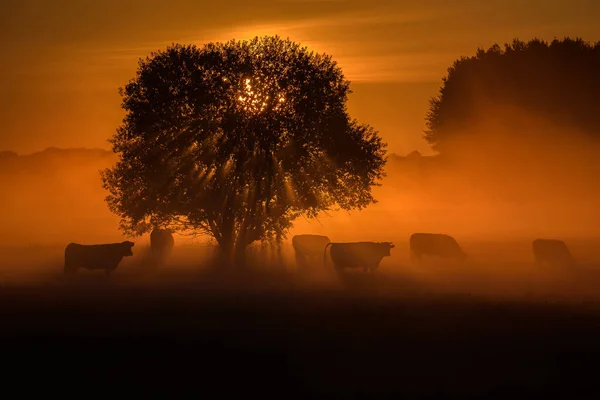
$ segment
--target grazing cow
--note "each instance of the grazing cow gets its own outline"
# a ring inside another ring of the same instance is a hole
[[[553,239],[537,239],[532,242],[532,247],[536,264],[540,266],[545,262],[551,265],[558,266],[574,266],[574,261],[569,250],[564,241]]]
[[[395,247],[391,242],[355,242],[353,243],[330,243],[325,247],[324,254],[324,264],[326,257],[327,247],[331,246],[330,252],[330,256],[336,270],[339,272],[344,268],[358,268],[362,267],[365,272],[373,272],[379,265],[383,257],[392,255],[390,250]]]
[[[171,253],[174,246],[174,239],[170,230],[166,229],[162,229],[156,228],[151,232],[150,237],[150,242],[152,255],[154,260],[156,264],[161,264]]]
[[[117,268],[123,257],[133,255],[132,248],[135,244],[129,241],[125,241],[120,243],[93,245],[83,245],[75,243],[71,243],[66,246],[65,253],[64,273],[71,275],[76,273],[79,267],[90,270],[105,270],[107,275]]]
[[[445,258],[451,258],[461,260],[465,260],[467,256],[453,237],[445,234],[421,233],[416,233],[411,235],[409,242],[410,247],[411,259],[419,262],[423,256],[439,256]]]
[[[325,248],[331,241],[327,236],[317,235],[303,234],[301,235],[295,235],[292,239],[292,245],[295,252],[296,262],[299,267],[304,266],[307,259],[319,256],[320,257]]]

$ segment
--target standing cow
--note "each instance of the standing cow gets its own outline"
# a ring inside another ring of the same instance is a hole
[[[313,259],[318,256],[320,257],[325,248],[331,241],[327,236],[306,234],[299,235],[295,235],[292,239],[292,244],[295,254],[297,266],[301,268],[305,266],[308,259]]]
[[[532,246],[535,262],[539,267],[545,262],[551,265],[558,266],[568,266],[566,267],[574,266],[574,261],[570,252],[564,241],[553,239],[537,239],[532,242]]]
[[[166,229],[162,229],[156,228],[151,232],[150,237],[150,242],[152,257],[153,262],[155,266],[161,265],[171,253],[174,246],[174,239],[172,234],[170,230]]]
[[[414,261],[420,261],[423,256],[439,256],[445,258],[451,258],[459,260],[465,260],[467,256],[453,237],[445,234],[421,233],[416,233],[411,235],[409,242],[411,259]]]
[[[327,247],[331,246],[330,252],[330,256],[336,271],[341,272],[343,268],[362,268],[366,272],[374,272],[379,265],[384,256],[391,256],[391,249],[395,247],[391,242],[356,242],[352,243],[330,243],[325,247],[324,254],[324,264],[326,259]]]
[[[74,275],[80,267],[89,270],[105,270],[108,275],[117,268],[123,257],[129,256],[133,256],[132,248],[135,242],[125,241],[120,243],[91,245],[83,245],[75,243],[68,244],[65,249],[65,256],[64,273],[68,275]]]

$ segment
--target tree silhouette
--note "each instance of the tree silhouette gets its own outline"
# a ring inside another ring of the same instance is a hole
[[[120,158],[113,168],[103,171],[103,185],[110,193],[106,199],[110,210],[121,217],[121,229],[135,237],[159,226],[181,231],[187,229],[213,236],[227,255],[242,256],[246,247],[254,241],[281,238],[299,216],[316,217],[320,211],[332,209],[359,210],[374,202],[371,189],[383,175],[386,146],[373,128],[349,118],[345,104],[350,90],[341,70],[330,56],[311,52],[298,44],[275,36],[223,43],[209,43],[201,48],[191,45],[173,45],[140,61],[136,77],[121,90],[126,117],[110,141]]]
[[[588,43],[580,39],[565,38],[564,40],[555,40],[550,43],[536,39],[526,43],[516,39],[510,44],[505,44],[504,49],[496,44],[487,50],[478,49],[476,56],[459,58],[449,69],[438,96],[431,99],[429,112],[426,118],[427,124],[425,138],[433,148],[441,153],[447,152],[453,140],[472,131],[471,124],[479,116],[491,108],[513,107],[539,117],[558,127],[573,127],[593,137],[600,137],[600,121],[595,112],[600,106],[600,42]],[[515,121],[514,134],[525,134]],[[485,129],[474,133],[485,136]]]

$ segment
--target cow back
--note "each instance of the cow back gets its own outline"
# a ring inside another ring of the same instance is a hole
[[[571,254],[565,242],[561,240],[553,239],[537,239],[532,242],[532,249],[536,258],[550,262],[569,263],[573,262]]]
[[[338,266],[354,268],[358,267],[373,266],[377,266],[383,257],[390,255],[391,244],[387,243],[365,242],[355,242],[351,243],[331,243],[330,256],[334,264]]]
[[[103,244],[89,245],[85,245],[74,243],[70,243],[65,249],[65,264],[78,268],[93,269],[113,269],[117,267],[123,257],[131,255],[131,246],[126,242],[120,243]]]
[[[328,244],[332,242],[330,240],[327,236],[317,235],[304,234],[300,235],[295,235],[292,239],[292,245],[296,253],[304,255],[320,255]]]
[[[172,234],[170,230],[162,229],[154,229],[151,233],[150,238],[151,250],[154,252],[159,252],[170,251],[174,246],[174,239]]]
[[[437,255],[447,257],[463,257],[465,254],[460,247],[457,242],[452,236],[445,234],[421,233],[412,234],[409,242],[411,251],[421,254]]]

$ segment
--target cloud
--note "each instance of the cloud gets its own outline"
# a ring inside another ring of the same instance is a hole
[[[77,41],[62,43],[61,57],[48,57],[44,71],[58,70],[70,63],[80,69],[80,75],[87,73],[98,75],[126,76],[119,71],[129,71],[129,76],[135,72],[137,60],[174,42],[202,45],[209,42],[250,39],[255,36],[278,35],[298,42],[318,52],[330,54],[342,66],[347,77],[354,82],[407,82],[440,80],[449,65],[460,56],[473,54],[477,47],[487,47],[497,42],[502,43],[518,36],[525,40],[533,36],[560,35],[562,31],[556,27],[572,24],[574,16],[568,21],[533,18],[536,13],[551,17],[546,9],[539,12],[525,7],[514,13],[500,12],[491,5],[472,0],[458,0],[452,3],[432,0],[420,2],[401,0],[383,0],[368,2],[360,0],[262,0],[257,8],[241,2],[232,3],[230,12],[219,12],[228,8],[221,4],[216,4],[210,9],[191,5],[182,0],[178,0],[178,7],[168,9],[174,14],[158,25],[155,15],[149,21],[150,25],[143,28],[141,20],[150,15],[133,18],[127,31],[122,26],[119,32],[102,33],[107,39],[87,44]],[[38,63],[20,57],[11,70],[17,75],[46,73],[36,70]],[[187,19],[181,7],[189,9]],[[198,25],[197,14],[204,17]]]
[[[439,78],[432,69],[422,64],[436,59],[439,54],[397,50],[382,43],[378,31],[357,36],[355,32],[366,32],[375,28],[379,30],[401,25],[421,24],[429,22],[437,16],[431,12],[407,11],[394,13],[364,12],[352,12],[340,13],[334,16],[317,17],[282,21],[275,23],[250,23],[232,28],[211,30],[199,36],[190,37],[190,42],[200,45],[209,42],[223,42],[231,39],[246,40],[258,36],[276,35],[296,41],[317,52],[330,54],[343,68],[348,79],[361,82],[379,82],[384,81],[397,82]]]
[[[351,82],[362,83],[381,83],[432,82],[440,80],[440,70],[445,69],[447,63],[442,60],[447,59],[453,59],[451,54],[446,55],[435,53],[413,53],[411,54],[401,54],[373,56],[367,58],[359,56],[338,57],[337,61],[344,71],[345,75]]]
[[[303,33],[307,34],[315,30],[321,33],[339,28],[348,29],[362,29],[366,27],[380,25],[401,24],[430,21],[434,14],[430,12],[423,12],[411,11],[387,13],[375,12],[356,11],[352,12],[341,12],[310,18],[289,18],[274,22],[247,22],[234,27],[216,28],[204,32],[199,39],[213,41],[221,41],[233,38],[246,39],[256,36],[278,34],[282,35]]]
[[[393,31],[395,27],[420,25],[430,23],[438,17],[435,13],[412,10],[390,12],[355,10],[353,11],[340,11],[330,14],[308,17],[281,19],[277,21],[249,22],[218,28],[197,30],[183,29],[174,30],[161,41],[152,40],[138,41],[133,44],[123,43],[119,46],[114,43],[91,46],[79,46],[66,53],[69,59],[58,60],[58,63],[70,63],[70,69],[76,68],[96,74],[128,68],[133,74],[138,59],[148,56],[152,52],[165,48],[172,43],[192,43],[200,46],[209,42],[224,42],[232,39],[245,40],[258,36],[276,35],[296,41],[317,52],[330,54],[342,67],[348,79],[360,82],[400,81],[439,78],[431,67],[422,63],[437,59],[435,52],[416,52],[409,43],[407,47],[397,43],[393,44],[381,39],[381,30],[389,29]],[[22,69],[20,73],[27,73],[28,69]]]

